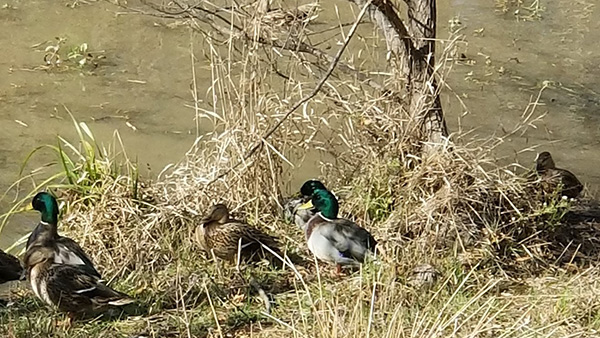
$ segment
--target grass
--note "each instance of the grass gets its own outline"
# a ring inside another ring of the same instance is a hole
[[[502,168],[483,169],[489,161],[470,146],[455,145],[453,151],[423,159],[409,167],[363,152],[364,170],[354,176],[341,176],[342,167],[330,167],[326,183],[339,189],[344,212],[372,231],[380,241],[379,259],[340,281],[330,276],[331,267],[315,264],[307,253],[302,236],[295,226],[284,224],[278,215],[277,197],[261,187],[277,171],[248,168],[208,186],[228,151],[236,148],[232,139],[242,135],[226,131],[196,145],[184,160],[156,182],[140,180],[131,164],[116,165],[115,155],[99,146],[89,128],[75,121],[80,138],[79,147],[60,138],[61,146],[47,147],[55,152],[61,172],[41,182],[61,197],[63,214],[61,230],[79,241],[87,249],[112,286],[135,297],[147,310],[146,314],[108,322],[82,322],[67,331],[56,324],[64,317],[45,306],[26,290],[14,296],[14,305],[0,311],[1,334],[10,337],[60,336],[69,337],[124,337],[137,334],[159,337],[240,335],[269,336],[291,335],[313,337],[359,336],[418,337],[456,336],[543,337],[593,334],[599,325],[595,292],[599,270],[574,256],[566,256],[576,268],[550,261],[552,243],[540,244],[562,226],[572,202],[551,196],[545,205],[537,196],[524,194],[534,184]],[[237,214],[281,237],[289,253],[301,254],[308,263],[294,269],[275,270],[264,265],[238,266],[212,260],[197,250],[189,235],[208,203],[219,200],[225,191]],[[433,264],[440,272],[440,279],[430,290],[412,286],[409,280],[417,263]],[[274,300],[272,312],[268,314],[248,280],[253,277]],[[277,156],[253,164],[275,167]],[[471,244],[459,236],[474,236]],[[374,146],[357,138],[357,144]],[[544,261],[544,271],[534,268]]]
[[[63,37],[56,37],[54,42],[48,42],[44,50],[44,54],[43,59],[44,65],[38,67],[35,69],[47,71],[62,72],[75,70],[90,75],[93,71],[104,58],[103,51],[94,51],[90,50],[86,42],[80,44],[68,46],[64,48],[67,42],[67,38]]]
[[[337,73],[317,97],[283,123],[252,157],[244,158],[249,148],[259,140],[262,132],[279,122],[287,108],[310,91],[311,77],[302,72],[305,66],[318,74],[318,67],[309,63],[289,68],[290,77],[284,81],[268,69],[275,52],[250,43],[223,48],[210,36],[205,36],[206,60],[212,75],[208,104],[194,103],[196,118],[213,125],[213,132],[200,136],[181,162],[166,168],[155,181],[139,176],[135,163],[131,162],[117,133],[110,147],[102,147],[86,124],[72,120],[79,138],[76,143],[58,137],[57,144],[36,148],[27,159],[41,151],[52,151],[57,159],[43,172],[37,169],[26,175],[27,158],[23,167],[24,176],[14,187],[33,182],[33,188],[5,216],[3,224],[40,188],[49,189],[60,198],[62,215],[59,231],[77,240],[88,251],[109,285],[136,298],[144,310],[142,314],[109,321],[97,320],[78,322],[68,330],[56,324],[65,317],[44,305],[25,286],[12,296],[13,305],[0,309],[0,335],[8,337],[282,337],[595,337],[600,325],[597,257],[597,224],[583,213],[596,203],[588,200],[570,201],[537,193],[539,182],[527,179],[527,169],[516,163],[499,165],[492,154],[507,138],[524,133],[539,120],[534,101],[523,114],[523,121],[503,137],[472,138],[467,131],[453,135],[453,144],[442,145],[436,152],[422,154],[413,131],[420,129],[395,99],[356,85],[354,80]],[[319,155],[322,180],[341,198],[341,214],[369,229],[379,241],[377,259],[339,279],[331,276],[332,267],[316,262],[307,250],[303,234],[295,226],[283,223],[280,206],[282,199],[299,188],[289,184],[290,177],[305,157]],[[239,265],[218,261],[200,251],[190,237],[209,204],[225,201],[238,217],[279,237],[288,255],[299,255],[305,262],[277,270],[265,264]],[[416,284],[422,264],[432,265],[439,275],[433,285]],[[272,300],[270,313],[253,285],[254,280]]]

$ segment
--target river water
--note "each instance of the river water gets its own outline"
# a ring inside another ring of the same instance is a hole
[[[166,165],[179,160],[194,141],[196,132],[190,87],[191,81],[190,45],[193,41],[199,53],[201,48],[184,26],[170,25],[169,21],[137,14],[122,14],[123,10],[105,1],[84,3],[71,0],[6,0],[0,11],[0,75],[0,123],[3,127],[0,136],[0,190],[4,191],[15,180],[27,153],[41,144],[56,144],[56,135],[75,138],[73,125],[65,107],[79,120],[87,123],[101,142],[109,142],[115,129],[119,131],[130,157],[137,158],[145,175],[155,175]],[[460,28],[466,42],[457,46],[469,62],[454,65],[447,81],[443,102],[451,131],[476,128],[475,133],[484,136],[494,133],[499,135],[517,123],[531,99],[546,84],[538,111],[548,113],[536,129],[510,139],[498,149],[497,156],[505,161],[517,158],[526,165],[535,159],[534,151],[515,155],[515,149],[541,144],[554,153],[557,163],[574,171],[594,193],[600,183],[600,155],[598,151],[600,128],[598,109],[600,98],[596,92],[600,70],[597,56],[600,52],[600,15],[591,0],[557,1],[540,0],[540,18],[527,18],[529,11],[513,6],[511,0],[441,0],[438,9],[440,39],[448,38],[449,31]],[[83,72],[44,70],[46,47],[55,44],[57,37],[67,39],[62,48],[86,43],[97,67],[86,65]],[[37,214],[13,219],[0,235],[0,248],[5,248],[29,230],[36,221]],[[337,22],[335,7],[352,19],[347,1],[337,0],[322,4],[319,23]],[[195,66],[201,93],[205,93],[210,80],[208,67]],[[53,158],[49,154],[41,154],[32,163],[30,170]],[[0,213],[8,209],[11,201],[9,196],[0,202]],[[200,133],[210,127],[199,122]]]

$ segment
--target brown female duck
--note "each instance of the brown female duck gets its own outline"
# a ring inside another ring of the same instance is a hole
[[[547,193],[553,193],[558,190],[561,196],[566,196],[570,198],[575,198],[580,194],[583,189],[583,185],[581,183],[573,173],[565,169],[557,168],[551,155],[549,152],[546,151],[539,154],[536,159],[536,171],[541,178],[543,190]]]
[[[215,256],[227,260],[232,260],[237,254],[239,249],[243,258],[250,259],[263,258],[268,251],[262,245],[266,246],[279,255],[278,243],[276,239],[260,230],[240,221],[230,219],[229,210],[224,204],[215,204],[209,211],[205,217],[201,220],[201,224],[197,226],[195,233],[195,238],[200,247],[207,253],[213,252]]]

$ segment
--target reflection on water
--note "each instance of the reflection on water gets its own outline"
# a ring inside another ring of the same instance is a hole
[[[9,1],[0,12],[0,42],[4,49],[0,61],[0,102],[2,109],[0,122],[4,127],[0,137],[0,187],[3,191],[15,179],[25,155],[37,145],[56,142],[56,134],[73,137],[74,131],[63,105],[73,112],[76,118],[89,124],[100,140],[110,140],[113,130],[119,130],[130,156],[137,156],[143,168],[148,162],[155,173],[166,164],[180,159],[191,144],[195,133],[194,112],[185,106],[190,100],[190,34],[186,28],[169,28],[158,19],[137,15],[114,15],[119,10],[105,1],[70,9],[60,1]],[[498,156],[507,156],[512,160],[516,149],[543,143],[561,165],[572,170],[595,190],[600,182],[600,173],[594,170],[600,163],[597,147],[600,134],[597,111],[600,100],[595,88],[600,74],[597,57],[600,52],[600,15],[588,0],[545,2],[541,21],[517,21],[513,12],[498,13],[492,0],[441,0],[438,5],[440,38],[448,37],[448,19],[459,16],[468,45],[465,50],[466,57],[476,61],[475,65],[456,65],[447,81],[452,90],[446,90],[444,103],[451,130],[458,130],[458,118],[464,111],[455,96],[465,101],[469,112],[460,122],[463,128],[477,127],[479,135],[500,134],[503,126],[509,128],[519,120],[532,95],[536,95],[544,83],[553,85],[544,91],[539,112],[549,112],[542,125],[521,137],[516,137],[499,149]],[[44,47],[56,37],[67,38],[67,45],[88,44],[91,51],[106,56],[92,74],[82,75],[78,72],[50,72],[33,69],[43,64]],[[27,232],[37,219],[36,214],[14,220],[0,237],[0,247],[5,247],[18,236]],[[196,70],[201,83],[209,84],[209,74],[199,61]],[[321,11],[319,22],[337,21],[334,10]],[[519,155],[521,162],[532,161],[536,154],[532,152]],[[324,6],[338,5],[342,9],[348,9],[347,1],[338,0]],[[196,50],[201,50],[202,39],[195,37]],[[37,165],[49,159],[42,156]],[[0,210],[5,211],[9,205],[3,204]]]

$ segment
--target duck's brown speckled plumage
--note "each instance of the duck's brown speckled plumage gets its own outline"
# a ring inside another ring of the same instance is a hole
[[[556,191],[560,187],[560,193],[562,196],[566,196],[570,198],[577,198],[583,189],[583,185],[581,183],[573,173],[565,169],[557,168],[550,153],[548,152],[541,152],[536,159],[536,171],[541,177],[542,187],[545,192],[550,194]]]
[[[246,259],[251,258],[260,258],[265,257],[266,251],[261,244],[268,246],[270,249],[279,254],[278,244],[276,239],[260,230],[240,221],[230,219],[228,210],[226,206],[222,204],[217,204],[211,208],[196,229],[195,238],[200,247],[208,253],[213,252],[217,257],[227,260],[231,260],[238,254],[238,246],[241,246],[241,256]]]

